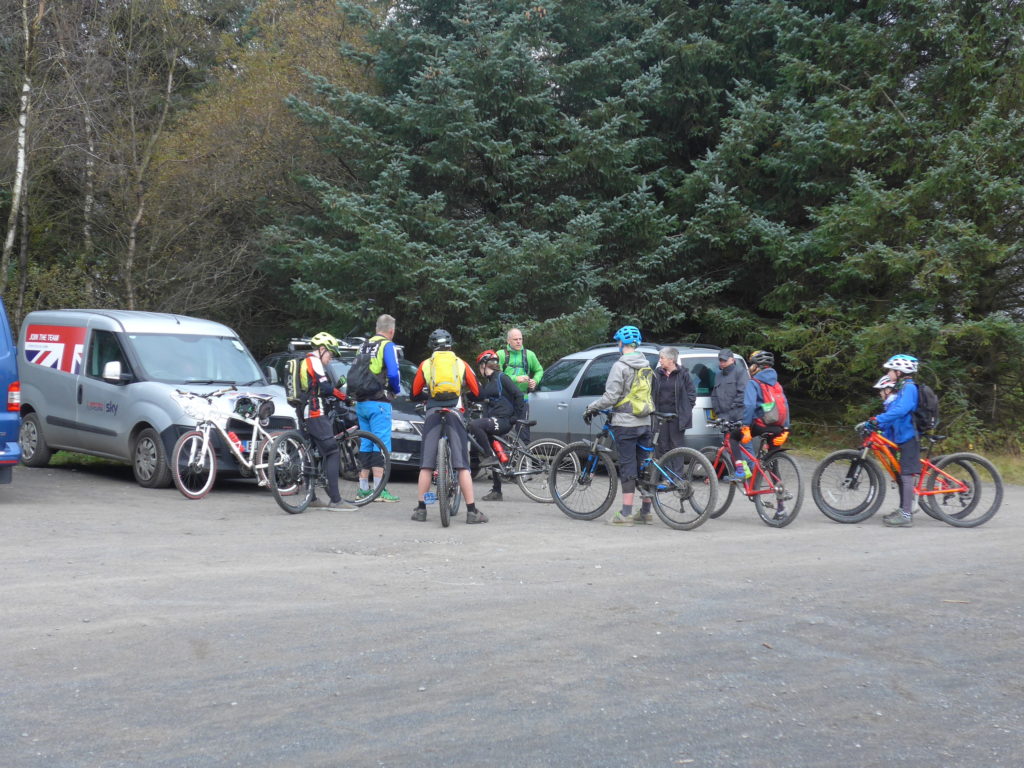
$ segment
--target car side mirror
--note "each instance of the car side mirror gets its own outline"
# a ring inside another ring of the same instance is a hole
[[[131,380],[131,374],[122,371],[121,363],[118,359],[106,362],[103,369],[102,379],[111,383],[120,384]]]
[[[262,369],[266,378],[269,383],[275,385],[280,383],[279,377],[276,369],[271,366],[267,366]]]

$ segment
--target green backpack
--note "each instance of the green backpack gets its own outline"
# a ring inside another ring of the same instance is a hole
[[[654,371],[651,367],[647,366],[637,370],[627,394],[616,404],[616,408],[628,403],[631,407],[632,414],[637,417],[649,416],[654,410],[652,388]]]

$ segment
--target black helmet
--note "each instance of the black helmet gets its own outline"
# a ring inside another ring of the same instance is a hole
[[[435,329],[430,335],[428,341],[429,346],[433,350],[450,349],[453,345],[453,339],[450,333],[443,329]]]
[[[255,402],[249,396],[241,396],[236,399],[233,410],[235,414],[243,418],[250,419],[255,418],[257,410]]]
[[[750,359],[752,363],[761,367],[774,367],[774,355],[770,352],[762,350],[759,350],[752,353]]]

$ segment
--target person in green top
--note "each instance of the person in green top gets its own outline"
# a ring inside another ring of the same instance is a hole
[[[524,340],[522,331],[517,328],[511,328],[507,334],[507,344],[505,348],[497,351],[500,370],[511,378],[524,395],[525,407],[524,419],[529,419],[529,393],[535,390],[540,383],[543,375],[544,369],[533,352],[524,348]],[[528,443],[530,439],[529,428],[524,428],[520,434],[523,441]]]

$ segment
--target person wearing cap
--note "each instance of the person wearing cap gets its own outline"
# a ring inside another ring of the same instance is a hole
[[[483,501],[502,501],[501,473],[498,467],[499,461],[491,445],[491,437],[508,433],[514,421],[525,417],[525,404],[523,392],[508,375],[499,370],[499,357],[493,350],[487,349],[477,357],[480,387],[479,399],[483,405],[482,417],[469,422],[467,427],[479,446],[487,452],[481,458],[480,467],[492,467],[492,490],[483,497]]]
[[[719,369],[711,395],[712,406],[718,418],[735,422],[742,421],[744,414],[744,394],[750,377],[746,366],[736,364],[736,359],[731,349],[725,348],[718,351]],[[730,432],[729,437],[732,442],[733,455],[739,455],[739,446],[740,432]]]

